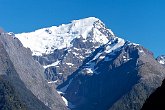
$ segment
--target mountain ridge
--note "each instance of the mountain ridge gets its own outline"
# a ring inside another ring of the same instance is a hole
[[[82,37],[84,39],[84,43],[85,42],[88,36],[86,35],[91,31],[97,31],[93,33],[96,34],[100,34],[99,36],[97,35],[96,36],[98,37],[93,37],[93,42],[99,42],[103,44],[107,43],[108,41],[108,40],[105,35],[104,36],[101,32],[101,28],[105,28],[105,26],[98,18],[92,17],[87,18],[78,20],[73,20],[71,23],[67,24],[63,24],[59,26],[54,26],[37,30],[33,32],[28,33],[16,34],[15,36],[21,40],[21,41],[25,47],[31,48],[32,51],[34,55],[37,54],[35,55],[49,54],[56,49],[60,49],[67,48],[71,46],[72,46],[71,42],[73,39]],[[114,36],[113,32],[111,30],[107,30],[108,33],[106,34],[110,34],[113,36]],[[39,40],[39,42],[33,42],[36,41]],[[48,43],[49,41],[49,45],[47,45]],[[100,35],[102,36],[100,37],[99,37]],[[35,47],[32,46],[35,45]],[[37,37],[40,36],[39,38]],[[32,36],[34,37],[31,37]]]
[[[125,110],[132,109],[139,110],[147,98],[156,88],[160,86],[163,79],[165,75],[165,70],[163,66],[154,59],[153,53],[146,49],[142,46],[138,44],[132,43],[116,36],[113,33],[110,29],[107,29],[105,25],[101,21],[96,18],[87,18],[85,19],[76,20],[69,24],[60,25],[59,27],[54,27],[53,30],[46,28],[40,30],[42,30],[41,34],[33,32],[33,34],[28,37],[29,33],[17,34],[16,33],[16,37],[22,42],[24,46],[30,48],[32,51],[33,58],[37,61],[43,66],[45,70],[44,74],[48,84],[53,85],[57,88],[58,92],[61,96],[65,103],[68,108],[75,110],[84,110],[88,109],[93,110],[101,109],[106,110],[108,109],[113,110]],[[32,39],[37,43],[32,42],[32,46],[31,43]],[[87,20],[88,22],[82,21]],[[114,97],[110,99],[109,97]],[[36,45],[37,48],[34,47]]]
[[[42,110],[42,109],[46,110],[51,108],[53,110],[61,109],[64,110],[66,109],[62,100],[57,92],[54,87],[51,87],[44,78],[44,70],[42,66],[32,58],[32,57],[30,49],[28,49],[24,48],[22,44],[16,37],[12,36],[10,36],[6,33],[2,33],[0,36],[1,60],[1,64],[0,70],[2,77],[3,75],[7,76],[2,78],[6,78],[18,93],[20,97],[19,98],[25,103],[29,110],[30,109],[35,109]],[[55,100],[59,99],[58,100],[58,101]]]

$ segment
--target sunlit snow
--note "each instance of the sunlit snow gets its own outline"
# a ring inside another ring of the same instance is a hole
[[[58,65],[60,61],[57,61],[49,65],[44,66],[42,67],[46,68],[54,66],[57,66]]]
[[[71,42],[73,39],[83,37],[83,39],[87,39],[88,36],[91,31],[93,31],[93,41],[91,42],[99,42],[102,44],[104,44],[108,42],[110,40],[104,34],[99,31],[99,29],[95,28],[94,27],[94,23],[97,21],[101,22],[100,20],[94,17],[90,17],[88,18],[77,20],[72,21],[70,24],[63,24],[59,26],[54,26],[47,28],[40,29],[33,32],[17,34],[15,36],[23,43],[24,47],[30,48],[31,49],[33,53],[32,54],[34,55],[41,56],[44,54],[48,54],[52,53],[55,49],[60,49],[67,48],[72,46]],[[110,29],[109,32],[112,34],[110,35],[114,35],[112,31]]]

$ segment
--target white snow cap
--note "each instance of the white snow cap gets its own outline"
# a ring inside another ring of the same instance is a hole
[[[93,35],[92,42],[99,42],[102,44],[104,44],[108,42],[109,41],[108,36],[103,33],[98,29],[103,28],[105,29],[104,25],[98,18],[92,17],[87,18],[78,20],[74,20],[69,24],[63,24],[59,26],[54,26],[37,30],[33,32],[17,34],[15,36],[21,41],[24,46],[25,47],[30,48],[33,53],[33,55],[41,56],[43,54],[48,54],[52,53],[55,49],[60,49],[67,48],[72,46],[71,42],[73,39],[82,37],[84,40],[82,41],[86,41],[86,39],[89,35],[90,32],[93,32]],[[111,30],[107,29],[109,33],[111,33],[112,36],[114,36],[113,32]],[[100,22],[98,23],[96,25],[96,22]]]
[[[165,65],[165,56],[161,56],[159,60],[158,61],[160,64]]]

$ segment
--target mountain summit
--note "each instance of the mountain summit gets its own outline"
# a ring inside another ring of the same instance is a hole
[[[15,36],[23,43],[23,46],[30,48],[32,52],[33,58],[41,64],[44,68],[44,75],[48,82],[47,83],[51,85],[55,86],[62,98],[66,105],[69,109],[78,110],[140,110],[145,101],[149,96],[156,88],[160,86],[162,81],[165,76],[165,68],[154,58],[153,53],[148,50],[142,46],[138,44],[132,43],[121,38],[115,36],[111,30],[106,28],[106,26],[99,19],[92,17],[83,19],[75,20],[68,24],[64,24],[59,26],[52,26],[54,27],[40,29],[33,32],[27,33],[16,34]]]
[[[73,21],[69,24],[63,24],[59,26],[54,26],[47,28],[40,29],[33,32],[28,33],[16,34],[16,37],[20,39],[24,46],[29,48],[32,50],[33,54],[34,55],[38,55],[54,53],[52,52],[56,49],[70,48],[69,47],[73,46],[73,39],[79,38],[83,39],[83,42],[86,42],[87,40],[91,42],[97,42],[103,44],[107,43],[112,36],[114,36],[113,32],[105,27],[105,25],[98,19],[94,17],[91,17],[87,18],[79,20],[75,20]]]
[[[87,18],[78,20],[74,20],[69,24],[65,24],[58,26],[54,26],[49,28],[45,28],[28,33],[16,34],[15,36],[22,42],[24,46],[30,48],[33,53],[34,59],[38,60],[44,67],[45,69],[46,78],[51,81],[56,81],[56,83],[60,83],[66,80],[69,75],[78,69],[79,66],[81,66],[85,58],[91,54],[93,52],[100,46],[108,43],[111,46],[107,46],[107,52],[113,51],[123,45],[124,45],[125,41],[122,39],[115,36],[111,30],[106,28],[104,24],[98,18],[92,17]]]

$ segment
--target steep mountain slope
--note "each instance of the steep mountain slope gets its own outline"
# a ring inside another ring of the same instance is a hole
[[[2,36],[0,36],[0,70],[1,84],[2,85],[1,92],[1,97],[2,95],[1,102],[1,108],[7,109],[11,108],[12,109],[17,109],[15,108],[21,109],[21,108],[18,107],[23,107],[22,109],[33,109],[40,110],[38,109],[44,110],[44,109],[48,110],[48,107],[47,107],[40,101],[26,88],[24,84],[19,77],[19,76],[15,69],[13,64],[10,59],[10,58],[5,49],[1,40]],[[12,100],[18,100],[18,102],[12,102]],[[18,96],[16,94],[17,92]],[[20,105],[20,106],[18,105],[19,103]],[[12,92],[14,93],[9,93]],[[4,104],[5,102],[5,106]],[[13,99],[14,98],[16,99]]]
[[[85,109],[94,110],[106,110],[110,107],[110,110],[139,110],[142,106],[145,100],[161,83],[165,75],[165,70],[154,58],[151,52],[150,52],[141,46],[127,42],[122,46],[115,51],[107,52],[107,48],[113,44],[107,44],[99,48],[88,57],[80,68],[70,76],[66,82],[58,87],[59,90],[63,92],[64,97],[71,103],[73,108],[77,110],[87,110]],[[120,43],[119,40],[114,42]]]
[[[146,101],[143,106],[141,110],[165,110],[165,80],[164,80],[162,85],[160,85],[162,86],[158,88],[155,92],[150,95],[150,96]]]
[[[8,109],[13,110],[26,110],[28,109],[24,103],[19,99],[18,95],[14,89],[7,80],[6,80],[0,76],[0,109],[3,110],[10,110]]]
[[[107,43],[107,42],[115,37],[112,31],[106,28],[104,24],[98,19],[93,17],[89,17],[91,18],[87,18],[79,20],[75,20],[73,21],[69,24],[64,24],[57,27],[55,26],[48,28],[41,29],[34,32],[28,33],[16,34],[16,37],[22,42],[24,46],[29,48],[32,50],[34,58],[37,60],[44,66],[46,78],[50,81],[52,81],[58,85],[60,84],[67,79],[68,74],[69,75],[77,69],[82,63],[85,58],[92,52],[101,45]]]
[[[99,19],[92,17],[83,19],[72,21],[72,23],[63,25],[57,27],[53,27],[41,29],[34,32],[28,33],[17,34],[16,37],[22,42],[24,46],[29,48],[32,50],[34,59],[40,62],[40,63],[45,69],[45,76],[49,84],[55,84],[59,93],[62,97],[68,107],[74,110],[139,110],[147,98],[156,88],[160,86],[162,81],[165,76],[165,68],[159,63],[154,58],[152,53],[140,45],[129,42],[115,36],[111,30],[107,29],[103,23]],[[36,40],[36,43],[30,43]]]
[[[155,92],[153,92],[145,102],[141,110],[155,110],[159,109],[160,110],[164,110],[165,108],[164,104],[165,105],[164,101],[165,103],[165,79],[162,84],[159,88],[157,88]],[[158,62],[164,66],[165,66],[165,56],[163,55],[161,56],[160,56],[156,59]]]
[[[43,67],[39,65],[39,63],[33,60],[31,55],[31,51],[28,49],[24,48],[20,41],[16,38],[5,33],[4,33],[0,35],[0,45],[1,51],[0,53],[1,57],[0,64],[1,62],[0,71],[2,77],[3,75],[3,79],[6,79],[18,94],[21,101],[22,102],[26,105],[28,109],[39,110],[45,110],[50,109],[47,107],[49,107],[53,110],[65,110],[66,108],[63,103],[63,102],[58,94],[54,88],[49,86],[43,77]]]

